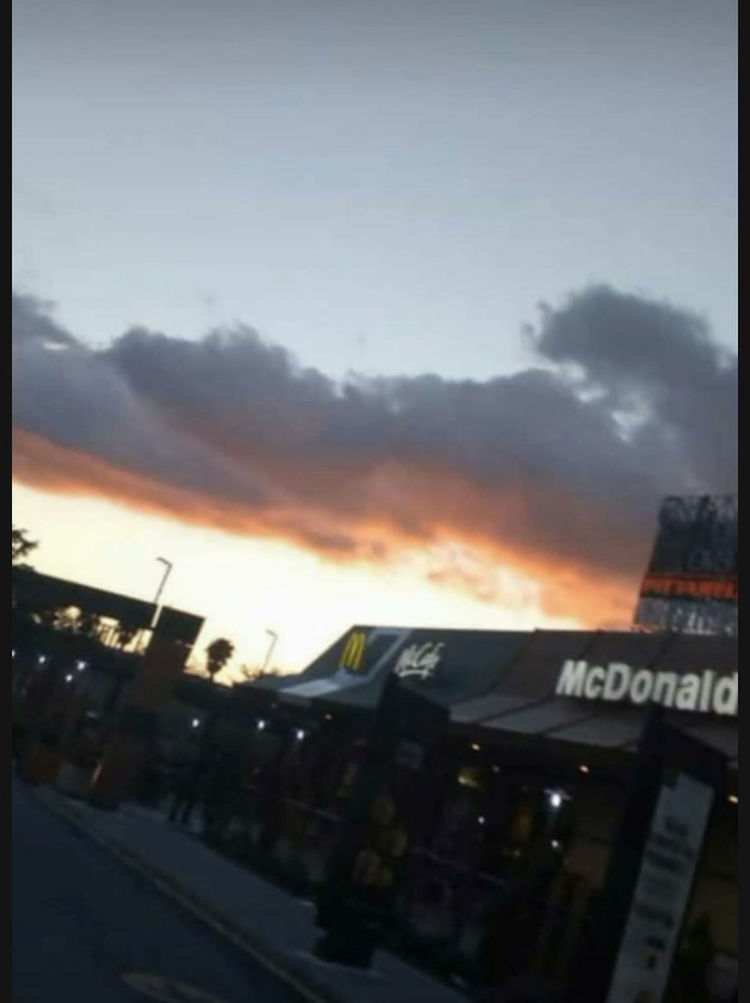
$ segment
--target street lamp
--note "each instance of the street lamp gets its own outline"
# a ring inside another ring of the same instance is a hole
[[[173,567],[173,563],[162,557],[157,557],[156,560],[165,565],[165,570],[156,593],[154,600],[154,604],[155,608],[154,615],[151,625],[151,629],[154,627],[158,616],[159,608],[159,601],[169,576]]]
[[[271,639],[271,641],[263,664],[262,671],[264,674],[268,667],[276,643],[278,639],[277,633],[270,629],[266,629],[265,632]]]

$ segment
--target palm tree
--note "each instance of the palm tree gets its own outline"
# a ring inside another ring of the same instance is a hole
[[[207,658],[206,663],[207,672],[213,681],[218,672],[222,670],[234,653],[234,645],[228,640],[224,638],[217,638],[208,645],[206,649]]]

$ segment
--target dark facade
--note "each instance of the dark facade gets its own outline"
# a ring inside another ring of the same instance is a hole
[[[140,771],[139,761],[147,759],[159,740],[159,715],[179,680],[204,619],[177,610],[16,567],[12,572],[12,646],[13,744],[25,777],[59,783],[78,792],[105,780],[117,741],[127,748],[121,757],[123,778],[130,770]]]
[[[405,690],[422,695],[447,711],[447,724],[431,747],[408,741],[381,794],[393,817],[390,829],[409,831],[407,860],[398,862],[398,908],[392,938],[397,949],[472,981],[501,983],[516,966],[534,968],[562,982],[589,917],[592,899],[601,887],[628,790],[634,755],[655,702],[661,707],[664,720],[723,754],[725,765],[724,789],[717,798],[690,915],[708,914],[717,945],[731,956],[737,950],[737,718],[737,639],[665,633],[447,631],[356,626],[299,675],[238,687],[253,719],[243,811],[236,813],[225,837],[236,852],[284,880],[312,889],[325,879],[350,788],[362,764],[358,756],[384,686],[394,675]],[[393,870],[396,862],[375,848],[382,836],[373,834],[372,865]],[[271,804],[275,823],[267,826]]]
[[[602,886],[632,777],[633,760],[654,704],[660,705],[665,720],[722,753],[725,764],[724,789],[716,799],[691,908],[691,921],[707,913],[717,947],[730,960],[737,952],[737,637],[667,633],[559,631],[512,632],[406,629],[363,625],[353,627],[299,675],[268,678],[229,689],[183,673],[159,714],[158,764],[176,769],[211,745],[223,747],[231,765],[203,806],[204,834],[217,848],[302,894],[316,895],[329,882],[358,780],[367,773],[382,696],[389,686],[415,698],[413,707],[405,700],[392,760],[377,774],[369,820],[356,861],[357,882],[392,895],[394,909],[386,940],[393,949],[448,978],[460,977],[472,985],[501,985],[518,972],[532,970],[563,987],[591,922],[592,907]],[[15,581],[14,641],[19,678],[33,670],[40,651],[51,653],[61,691],[75,659],[86,659],[77,707],[96,706],[103,715],[120,705],[143,660],[135,634],[118,648],[30,616]],[[116,632],[116,612],[129,626],[150,623],[153,611],[106,599],[107,628]],[[165,621],[178,643],[188,645],[195,624],[176,613]],[[136,795],[160,804],[169,787],[143,784]],[[98,598],[82,592],[79,608],[96,613]],[[429,727],[421,707],[439,710]],[[53,583],[50,606],[62,604]]]

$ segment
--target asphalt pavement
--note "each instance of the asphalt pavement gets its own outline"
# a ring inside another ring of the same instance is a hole
[[[296,992],[119,864],[108,853],[70,829],[23,787],[21,781],[12,781],[12,999],[17,1003],[139,1003],[153,998],[175,1003],[300,1003]]]

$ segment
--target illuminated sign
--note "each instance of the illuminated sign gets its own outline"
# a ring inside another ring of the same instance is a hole
[[[352,631],[347,638],[342,654],[339,661],[339,667],[353,673],[358,673],[362,671],[364,663],[364,656],[367,643],[367,637],[364,631]]]
[[[701,673],[684,673],[644,668],[635,669],[627,664],[612,662],[606,667],[578,660],[566,660],[556,686],[556,695],[614,702],[626,701],[637,706],[653,702],[672,709],[737,717],[738,705],[738,674],[719,674],[709,668]]]
[[[738,496],[673,497],[665,498],[659,513],[659,528],[647,570],[642,582],[634,620],[636,627],[648,630],[675,630],[691,633],[736,635],[738,627]]]
[[[442,657],[443,642],[428,642],[421,645],[413,644],[403,650],[394,666],[393,673],[401,678],[415,676],[424,679],[433,678]]]
[[[669,574],[650,573],[645,577],[641,590],[641,596],[648,597],[703,599],[738,603],[738,582],[736,577],[696,576],[691,577]]]
[[[340,651],[334,674],[305,680],[283,688],[281,692],[303,698],[320,697],[361,685],[364,680],[373,679],[390,664],[396,653],[407,640],[412,631],[402,628],[384,628],[354,629],[348,634]]]

